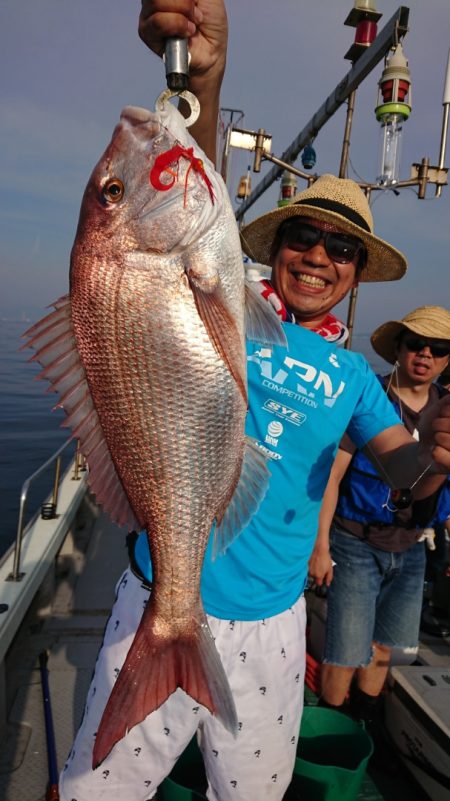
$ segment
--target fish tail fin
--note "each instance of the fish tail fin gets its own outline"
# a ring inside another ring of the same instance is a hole
[[[159,708],[179,686],[197,702],[203,705],[222,722],[226,729],[233,734],[237,734],[237,715],[230,688],[204,613],[200,612],[188,636],[182,637],[155,635],[144,622],[145,614],[108,700],[96,735],[92,764],[93,770],[100,765],[118,741],[122,739],[130,729],[142,721],[152,712]]]

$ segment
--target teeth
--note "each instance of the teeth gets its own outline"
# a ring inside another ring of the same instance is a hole
[[[297,282],[320,288],[324,288],[326,286],[326,282],[322,279],[316,276],[305,274],[296,274]]]

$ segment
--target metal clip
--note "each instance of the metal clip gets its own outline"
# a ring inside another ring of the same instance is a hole
[[[190,115],[186,119],[186,127],[189,127],[197,121],[200,113],[200,105],[195,95],[187,89],[188,84],[190,56],[188,52],[188,44],[187,39],[172,37],[166,40],[164,59],[166,71],[167,89],[162,92],[157,98],[155,106],[157,111],[162,111],[166,103],[173,97],[180,97],[189,105],[190,111]]]
[[[200,105],[198,100],[194,94],[188,90],[180,91],[174,91],[168,88],[161,93],[158,97],[155,104],[156,111],[162,112],[167,101],[173,97],[179,97],[185,100],[188,104],[190,108],[190,115],[185,120],[186,127],[189,127],[196,122],[200,114]]]

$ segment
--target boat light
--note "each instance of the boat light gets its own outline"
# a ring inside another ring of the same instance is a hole
[[[399,176],[403,123],[410,116],[411,106],[406,97],[410,102],[411,89],[411,77],[407,62],[401,44],[398,44],[387,59],[386,64],[379,82],[378,101],[375,110],[376,118],[381,124],[379,170],[376,181],[381,185],[391,186],[397,183]]]
[[[251,151],[255,150],[257,143],[258,133],[235,128],[231,130],[230,145],[233,147],[244,149]],[[262,148],[265,153],[271,153],[271,147],[272,137],[265,134],[262,137]]]
[[[373,42],[377,34],[377,22],[381,18],[382,14],[377,11],[375,0],[355,0],[354,5],[343,24],[356,28],[355,33],[354,41],[347,53],[344,57],[354,63]]]
[[[306,145],[302,152],[301,159],[304,169],[312,169],[316,162],[316,153],[314,149],[311,145]]]
[[[248,197],[251,193],[251,169],[249,164],[247,169],[247,173],[241,176],[238,187],[236,195],[236,200],[241,201]]]
[[[284,170],[281,178],[280,195],[277,205],[280,207],[290,204],[297,191],[297,179],[295,175],[288,170]]]

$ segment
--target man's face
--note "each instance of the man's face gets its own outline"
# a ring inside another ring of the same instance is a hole
[[[344,298],[352,287],[357,285],[356,273],[359,254],[350,263],[342,264],[333,261],[328,254],[323,239],[313,246],[306,250],[297,246],[292,234],[287,234],[282,240],[280,246],[272,259],[272,281],[275,289],[285,304],[294,314],[298,322],[307,327],[314,327],[320,324],[330,310]],[[345,233],[338,226],[310,218],[290,218],[299,220],[325,232]]]
[[[449,361],[450,347],[450,340],[437,339],[422,337],[407,330],[402,335],[397,350],[397,359],[400,373],[407,381],[417,385],[431,384],[445,369]],[[438,352],[433,353],[435,346]]]

